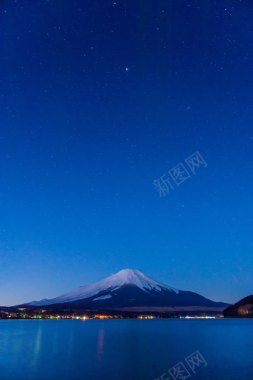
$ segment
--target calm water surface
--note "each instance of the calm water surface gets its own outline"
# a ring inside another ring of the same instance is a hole
[[[159,377],[179,362],[185,362],[185,358],[197,350],[201,352],[207,363],[206,367],[200,363],[195,369],[195,374],[191,372],[191,378],[198,380],[253,380],[253,320],[242,320],[238,319],[224,320],[107,320],[103,321],[95,320],[80,321],[64,320],[26,320],[0,321],[0,380],[58,380],[104,380],[151,380]],[[175,379],[184,379],[178,375]]]

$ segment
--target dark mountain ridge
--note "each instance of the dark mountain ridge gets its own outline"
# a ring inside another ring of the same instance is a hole
[[[125,310],[123,311],[153,310],[174,311],[179,310],[192,311],[196,310],[204,312],[207,311],[214,311],[221,312],[229,305],[222,302],[216,302],[194,292],[188,291],[178,290],[167,285],[154,280],[137,270],[125,269],[94,284],[82,286],[54,299],[44,299],[40,301],[33,301],[22,306],[28,308],[40,308],[54,310],[66,309],[73,310],[80,309],[85,310],[108,311]]]
[[[253,295],[251,295],[244,298],[235,304],[230,306],[229,307],[225,309],[223,313],[225,317],[234,317],[249,318],[253,318]]]

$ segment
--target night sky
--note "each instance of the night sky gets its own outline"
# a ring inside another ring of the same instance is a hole
[[[78,286],[96,281],[123,268],[135,268],[176,288],[195,291],[213,299],[232,302],[253,293],[253,229],[252,225],[253,203],[253,3],[246,0],[99,0],[2,0],[0,7],[0,273],[0,305],[9,305],[58,295]],[[172,169],[197,151],[201,153],[208,167],[199,166],[196,173],[162,197],[152,182],[167,174]]]

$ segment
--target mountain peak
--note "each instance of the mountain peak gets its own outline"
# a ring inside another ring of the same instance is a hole
[[[139,271],[140,270],[128,268],[123,268],[125,269],[122,269],[115,274],[120,273],[143,273]]]
[[[105,279],[104,281],[107,282],[108,287],[120,287],[125,285],[129,285],[136,286],[141,289],[145,291],[152,290],[161,290],[161,288],[171,289],[169,290],[174,291],[176,290],[174,289],[173,289],[164,284],[160,283],[149,277],[140,271],[136,269],[127,269],[129,268],[121,270],[120,271],[113,275]]]
[[[177,292],[177,290],[170,287],[169,286],[159,282],[146,275],[142,272],[136,269],[131,269],[127,268],[121,270],[115,274],[108,277],[102,281],[105,286],[105,284],[109,287],[113,288],[120,287],[125,285],[129,285],[136,286],[144,291],[165,289]]]
[[[126,268],[102,280],[90,285],[80,287],[60,296],[50,300],[35,301],[30,304],[37,305],[42,305],[58,303],[71,302],[81,299],[88,298],[107,292],[109,293],[116,290],[126,286],[136,287],[145,292],[155,291],[159,292],[163,290],[169,291],[173,293],[178,293],[178,290],[174,289],[147,276],[139,270]]]
[[[177,290],[167,285],[157,281],[147,276],[139,270],[126,268],[93,284],[82,286],[58,297],[51,299],[46,299],[28,304],[30,306],[50,306],[62,304],[66,304],[71,308],[79,307],[89,309],[95,309],[104,308],[105,310],[126,307],[188,307],[214,307],[223,308],[227,305],[220,303],[216,303],[204,297],[192,292]]]
[[[130,281],[136,278],[143,278],[147,277],[143,273],[136,269],[132,269],[126,268],[121,270],[112,276],[122,277],[121,278],[126,280],[128,282],[132,282]]]

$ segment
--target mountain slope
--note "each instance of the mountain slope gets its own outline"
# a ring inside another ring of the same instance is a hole
[[[194,292],[177,290],[169,286],[154,280],[137,270],[125,269],[99,282],[89,285],[80,287],[53,299],[46,299],[39,301],[34,301],[26,305],[34,307],[67,308],[77,308],[103,310],[127,310],[139,308],[185,308],[200,307],[203,309],[211,309],[223,310],[228,304],[212,301]]]
[[[236,317],[253,318],[253,295],[246,297],[241,300],[234,305],[229,306],[228,308],[224,310],[224,313],[223,313],[225,317]]]
[[[144,292],[157,291],[168,290],[166,291],[178,293],[177,290],[166,285],[158,282],[145,275],[141,272],[137,270],[125,269],[113,275],[106,278],[105,279],[90,285],[82,286],[56,298],[52,299],[44,299],[40,301],[34,301],[29,304],[37,306],[79,301],[79,300],[92,298],[95,296],[102,297],[101,293],[109,293],[114,292],[123,287],[130,286],[136,287]]]

